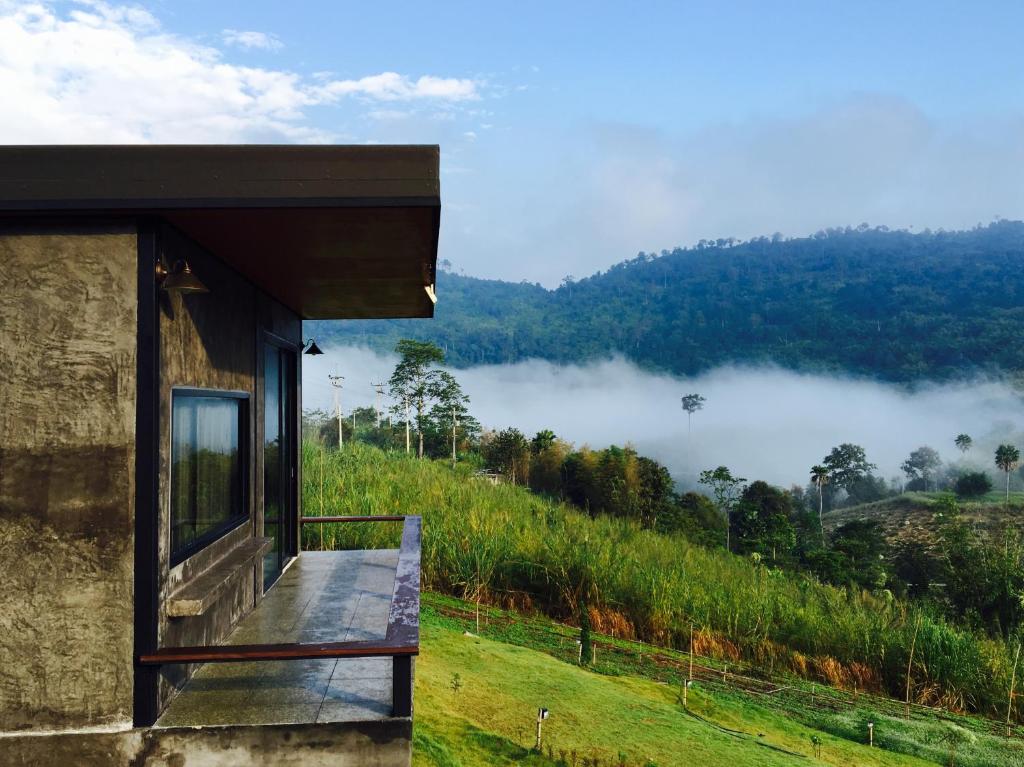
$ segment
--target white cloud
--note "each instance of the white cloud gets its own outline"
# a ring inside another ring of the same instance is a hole
[[[257,49],[273,51],[280,50],[284,45],[276,35],[255,31],[224,29],[222,33],[222,40],[226,45],[238,47],[245,49]]]
[[[355,139],[351,136],[313,126],[309,110],[338,104],[350,94],[380,101],[422,100],[440,103],[479,98],[477,84],[471,80],[425,76],[415,79],[391,72],[355,80],[335,80],[280,70],[232,64],[220,50],[165,31],[153,14],[137,8],[90,0],[67,10],[59,3],[0,0],[0,141],[7,143],[152,143],[321,142]]]
[[[471,79],[445,78],[430,76],[422,76],[415,80],[394,72],[386,72],[381,74],[361,78],[357,80],[337,80],[323,86],[323,91],[333,96],[356,95],[383,101],[407,101],[427,98],[450,101],[474,100],[479,98],[477,83]]]
[[[475,141],[477,137],[477,133],[474,131],[467,131],[462,134],[466,139],[471,141]]]

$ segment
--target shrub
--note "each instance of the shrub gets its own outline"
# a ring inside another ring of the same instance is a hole
[[[955,484],[955,490],[957,495],[963,497],[976,497],[981,496],[992,490],[992,484],[991,480],[986,473],[978,471],[966,473],[959,477]]]

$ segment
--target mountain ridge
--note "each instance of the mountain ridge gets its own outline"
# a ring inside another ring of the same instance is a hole
[[[308,332],[327,344],[361,344],[384,352],[403,336],[437,342],[455,367],[516,362],[534,357],[560,363],[581,363],[619,354],[647,369],[691,376],[726,363],[770,363],[798,371],[854,373],[897,382],[1008,374],[1024,369],[1024,350],[1015,343],[1024,318],[1024,222],[1002,220],[969,230],[913,232],[866,227],[832,229],[802,238],[761,237],[743,242],[720,240],[636,257],[579,280],[566,279],[559,288],[463,276],[446,270],[438,274],[439,301],[434,320],[308,322]]]

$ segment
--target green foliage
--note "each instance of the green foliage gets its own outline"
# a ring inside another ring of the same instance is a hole
[[[656,528],[660,533],[680,533],[693,543],[708,547],[724,547],[726,542],[725,520],[710,499],[700,493],[688,492],[677,498],[658,518]]]
[[[921,446],[913,451],[901,466],[901,470],[905,473],[912,486],[916,482],[920,483],[921,487],[910,487],[910,489],[921,489],[927,492],[930,488],[931,481],[941,465],[941,459],[937,451],[927,446]]]
[[[808,566],[822,581],[839,586],[852,585],[862,589],[877,590],[885,586],[889,576],[886,568],[888,548],[879,522],[868,520],[856,520],[842,525],[833,534],[828,547],[811,552],[808,556]]]
[[[510,427],[494,434],[486,436],[482,444],[482,453],[489,468],[499,471],[506,475],[513,484],[519,483],[524,484],[528,482],[530,466],[530,444],[522,433],[518,429]]]
[[[829,657],[841,664],[859,663],[875,671],[884,689],[901,695],[915,622],[920,618],[921,627],[915,651],[915,685],[963,708],[1004,713],[1012,658],[1007,644],[961,630],[929,611],[921,612],[895,599],[821,585],[807,576],[753,566],[747,559],[693,545],[682,538],[645,530],[635,521],[604,516],[593,518],[510,485],[493,486],[473,477],[470,467],[414,459],[357,443],[342,452],[304,445],[304,513],[353,514],[420,514],[424,517],[423,585],[427,589],[475,599],[477,592],[529,604],[557,618],[576,620],[581,601],[599,612],[614,610],[642,640],[684,647],[691,622],[727,639],[746,657],[755,658],[768,645],[818,658]],[[397,545],[397,529],[387,525],[323,525],[324,547],[370,548]],[[304,528],[304,547],[320,546],[319,530]],[[322,498],[317,475],[321,457],[326,470]]]
[[[735,550],[740,553],[756,553],[776,564],[787,561],[796,544],[795,529],[791,521],[793,507],[791,494],[758,480],[745,487],[733,517],[734,536],[736,541]]]
[[[322,340],[366,345],[389,351],[400,337],[430,340],[446,348],[449,363],[459,366],[540,358],[560,362],[579,362],[618,353],[648,368],[690,375],[733,361],[770,362],[787,368],[818,371],[846,371],[894,381],[957,378],[972,374],[1024,369],[1024,345],[1013,342],[1024,317],[1024,223],[1003,221],[969,231],[912,233],[881,228],[833,229],[800,239],[758,238],[739,244],[723,241],[638,256],[594,275],[550,291],[534,284],[475,279],[448,272],[438,275],[439,301],[434,321],[310,322],[309,332]]]
[[[424,432],[427,427],[428,410],[432,405],[441,404],[442,396],[447,396],[447,401],[461,402],[469,400],[462,395],[454,378],[438,367],[445,362],[444,351],[434,343],[404,338],[396,343],[394,350],[400,359],[389,381],[390,396],[397,401],[396,410],[403,418],[409,407],[416,411],[416,425],[419,441],[418,453],[422,457],[424,453]]]
[[[992,490],[992,481],[986,473],[978,471],[964,473],[958,478],[955,484],[955,491],[958,496],[969,498],[981,497]]]
[[[830,484],[847,490],[855,483],[861,480],[876,468],[876,465],[867,461],[865,450],[861,446],[849,443],[844,443],[831,450],[822,463],[828,471]]]

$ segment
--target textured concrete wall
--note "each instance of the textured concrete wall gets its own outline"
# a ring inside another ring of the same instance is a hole
[[[0,767],[36,767],[42,764],[74,765],[80,767],[225,767],[250,764],[254,767],[410,767],[412,723],[406,719],[354,724],[313,724],[136,730],[120,733],[0,739]]]
[[[62,230],[35,226],[33,230],[0,229],[0,593],[0,731],[92,726],[131,722],[132,698],[133,534],[137,239],[133,228]]]

